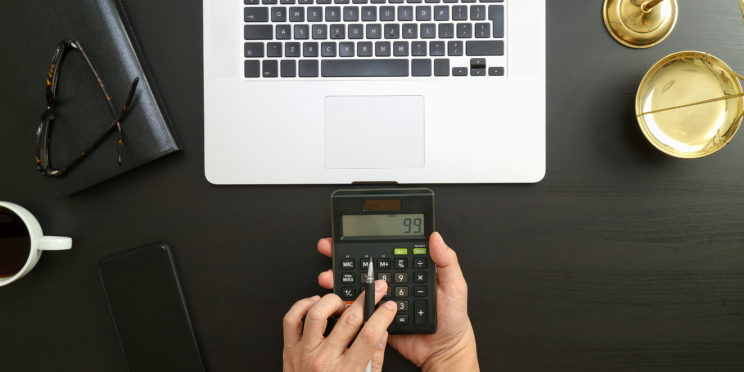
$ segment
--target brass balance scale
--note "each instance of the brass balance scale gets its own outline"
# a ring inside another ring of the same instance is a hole
[[[636,98],[636,117],[643,133],[654,146],[663,152],[679,158],[697,158],[709,155],[719,150],[732,140],[744,117],[744,93],[740,82],[744,77],[736,73],[721,60],[707,53],[692,51],[683,51],[666,56],[651,67],[639,86]],[[676,23],[678,6],[676,0],[605,0],[604,13],[605,25],[612,36],[623,45],[633,48],[649,48],[662,42],[672,31]],[[739,0],[739,6],[744,19],[744,0]]]

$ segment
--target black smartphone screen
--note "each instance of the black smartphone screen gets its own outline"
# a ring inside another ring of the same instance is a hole
[[[99,262],[99,275],[113,320],[115,329],[129,370],[134,372],[143,371],[205,371],[173,262],[169,247],[164,242],[130,250],[104,258]]]

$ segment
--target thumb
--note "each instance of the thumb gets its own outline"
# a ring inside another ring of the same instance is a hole
[[[442,290],[452,294],[456,293],[467,294],[467,286],[460,267],[455,251],[448,247],[441,236],[437,231],[430,235],[429,241],[430,253],[432,259],[436,265],[437,269],[437,277],[438,283]]]

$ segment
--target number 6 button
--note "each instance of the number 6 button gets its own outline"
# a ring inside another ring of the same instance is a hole
[[[404,297],[408,296],[408,291],[409,291],[408,287],[395,287],[396,297]]]

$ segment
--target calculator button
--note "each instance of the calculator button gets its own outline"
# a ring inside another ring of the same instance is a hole
[[[414,257],[413,262],[413,267],[416,269],[421,269],[426,268],[427,264],[427,258],[425,257]]]
[[[388,286],[386,293],[384,297],[391,297],[392,295],[392,287]]]
[[[355,289],[350,287],[343,287],[342,290],[342,297],[346,299],[353,298],[354,298],[355,294]]]
[[[394,261],[396,270],[397,269],[407,269],[408,265],[408,259],[406,258],[395,258]]]
[[[391,281],[391,274],[389,273],[378,273],[377,276],[377,280],[385,280],[389,285]]]
[[[426,297],[428,293],[428,287],[424,286],[415,286],[414,289],[414,295],[417,297]]]
[[[409,288],[407,287],[395,287],[395,296],[398,297],[406,297],[408,296]]]
[[[389,258],[381,258],[377,259],[377,268],[380,269],[389,269],[391,264],[391,259]]]
[[[360,283],[367,283],[368,274],[365,272],[364,272],[360,274]]]
[[[346,272],[342,273],[342,283],[347,284],[354,283],[354,277],[353,273],[349,272]]]
[[[394,282],[397,283],[404,283],[408,282],[408,273],[404,272],[400,273],[395,273],[394,276]]]
[[[423,283],[427,281],[427,273],[425,272],[418,272],[414,273],[414,282],[419,283]]]
[[[407,325],[408,323],[408,315],[406,314],[398,314],[395,319],[396,324],[403,325]]]
[[[354,265],[355,263],[354,259],[343,259],[342,262],[342,269],[354,269]]]
[[[369,258],[362,258],[360,261],[360,268],[364,270],[367,270],[369,266]]]
[[[428,315],[427,302],[425,301],[414,301],[414,324],[419,325],[426,324]]]
[[[409,302],[407,301],[397,301],[398,308],[398,312],[401,312],[408,311],[409,307]]]

